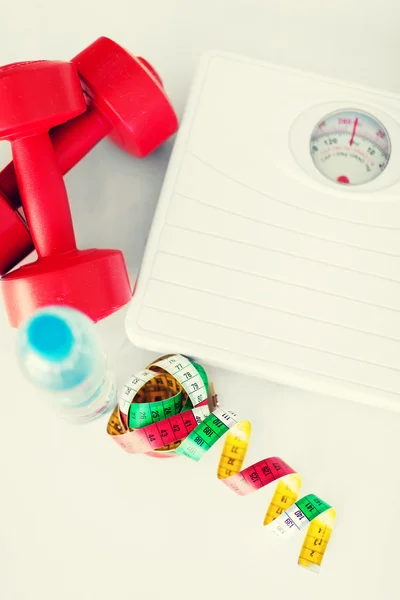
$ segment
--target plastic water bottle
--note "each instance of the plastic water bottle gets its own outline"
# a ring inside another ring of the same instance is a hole
[[[21,369],[29,381],[37,388],[45,391],[50,395],[51,403],[61,417],[72,423],[88,422],[111,410],[115,406],[117,399],[117,386],[113,373],[109,370],[106,357],[102,350],[101,343],[94,324],[87,316],[72,308],[60,306],[51,306],[39,310],[25,322],[18,332],[17,345],[17,353]]]

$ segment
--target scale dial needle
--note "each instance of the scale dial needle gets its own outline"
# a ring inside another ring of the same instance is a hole
[[[350,141],[350,146],[352,146],[354,139],[356,131],[358,124],[358,117],[357,117],[354,122],[352,133]]]

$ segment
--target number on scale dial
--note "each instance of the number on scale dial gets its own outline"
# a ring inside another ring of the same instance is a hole
[[[318,122],[312,133],[310,143],[310,150],[313,161],[316,167],[326,178],[339,184],[359,185],[367,183],[378,177],[385,169],[389,161],[391,148],[389,135],[383,124],[369,114],[353,110],[347,110],[331,113]]]

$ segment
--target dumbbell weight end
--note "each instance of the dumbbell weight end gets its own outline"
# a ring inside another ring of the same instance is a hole
[[[23,266],[4,277],[2,281],[3,300],[11,327],[17,328],[37,309],[53,304],[69,306],[76,308],[87,315],[96,323],[126,305],[132,298],[126,266],[122,252],[118,250],[98,249],[75,250],[41,259]]]

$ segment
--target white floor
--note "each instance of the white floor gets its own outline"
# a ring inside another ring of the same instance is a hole
[[[247,464],[268,456],[280,456],[299,470],[304,480],[304,493],[313,492],[335,505],[339,519],[319,577],[296,567],[301,538],[284,545],[268,537],[261,524],[270,492],[264,491],[247,498],[237,498],[216,479],[217,449],[196,466],[184,459],[160,461],[126,455],[105,434],[106,419],[81,427],[70,427],[57,420],[21,378],[14,360],[14,335],[0,311],[0,354],[1,358],[0,421],[3,425],[0,440],[0,597],[5,600],[104,600],[115,597],[175,600],[241,596],[337,600],[370,600],[396,596],[400,530],[395,508],[399,494],[400,416],[339,400],[328,399],[210,368],[221,401],[253,422],[253,438]],[[101,34],[108,35],[153,62],[161,74],[170,97],[181,116],[194,66],[202,51],[219,48],[400,92],[400,38],[398,34],[400,6],[396,0],[339,0],[335,2],[279,0],[205,0],[197,3],[181,0],[115,0],[111,4],[71,0],[63,6],[48,0],[8,3],[2,9],[0,28],[0,63],[41,58],[69,58]],[[66,177],[80,246],[120,247],[125,251],[132,279],[137,273],[172,143],[140,163],[104,141]],[[153,356],[126,343],[118,360],[118,374],[123,377],[146,365]],[[123,343],[122,314],[114,324],[101,324],[113,352]],[[4,164],[10,155],[7,143],[0,145],[0,157]]]

